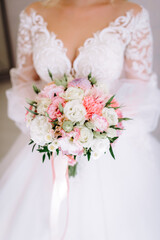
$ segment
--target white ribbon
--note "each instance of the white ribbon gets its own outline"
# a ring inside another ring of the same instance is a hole
[[[67,211],[65,214],[66,216],[66,223],[64,219],[65,226],[61,225],[59,222],[60,211],[62,203],[65,199],[67,206],[68,204],[68,197],[67,197],[69,189],[68,184],[68,157],[59,152],[59,155],[54,157],[52,155],[52,161],[53,175],[54,179],[52,195],[51,204],[50,224],[51,226],[51,239],[54,240],[64,239],[64,237],[67,225],[68,219],[68,206],[66,207]],[[63,229],[64,226],[64,231]]]

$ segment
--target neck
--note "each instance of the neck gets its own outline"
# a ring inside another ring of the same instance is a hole
[[[67,6],[88,6],[102,4],[107,4],[111,3],[111,0],[60,0],[60,5]]]

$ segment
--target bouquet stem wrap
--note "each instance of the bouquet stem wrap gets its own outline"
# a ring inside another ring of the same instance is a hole
[[[52,158],[51,160],[52,164],[53,178],[53,188],[51,202],[50,227],[51,225],[51,236],[52,240],[63,240],[67,229],[68,224],[69,210],[69,187],[68,166],[68,157],[62,153],[60,152],[59,151],[59,155],[54,157],[54,154],[52,154]],[[64,225],[60,223],[59,219],[60,217],[60,212],[62,204],[62,203],[66,205],[64,205],[66,211],[63,212],[63,221]]]

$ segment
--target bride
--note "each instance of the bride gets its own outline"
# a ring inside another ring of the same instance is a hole
[[[49,82],[48,69],[52,72],[54,77],[62,77],[65,73],[69,76],[79,77],[86,76],[91,72],[101,84],[105,85],[110,93],[115,94],[119,102],[126,105],[124,109],[125,116],[130,117],[134,120],[126,123],[125,129],[114,147],[116,158],[115,162],[108,154],[96,160],[91,159],[89,163],[83,156],[79,161],[76,178],[69,178],[69,210],[68,227],[63,240],[160,240],[160,171],[159,167],[160,145],[150,133],[156,128],[160,110],[160,93],[157,87],[156,75],[152,70],[152,36],[148,11],[142,6],[122,0],[50,0],[33,3],[20,13],[20,20],[18,36],[17,66],[10,71],[12,86],[7,92],[9,117],[14,120],[23,133],[20,136],[1,164],[2,175],[0,184],[0,240],[59,240],[51,237],[50,223],[52,186],[53,185],[50,161],[41,162],[41,157],[37,151],[33,153],[28,145],[29,138],[28,131],[24,124],[25,104],[25,98],[33,98],[32,87],[34,81],[40,88]],[[63,210],[59,228],[61,234],[64,227]]]

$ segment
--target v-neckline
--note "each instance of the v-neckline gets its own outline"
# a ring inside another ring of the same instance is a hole
[[[69,63],[71,71],[75,69],[74,68],[75,63],[79,57],[81,53],[81,49],[83,49],[86,45],[88,41],[93,40],[94,40],[96,35],[99,34],[100,34],[104,31],[109,29],[112,27],[116,27],[116,24],[120,23],[120,21],[122,21],[122,25],[123,27],[123,23],[124,19],[128,19],[127,18],[130,14],[130,17],[134,16],[133,13],[134,9],[133,8],[128,10],[123,14],[125,15],[121,15],[117,17],[112,21],[109,22],[106,27],[103,28],[92,33],[91,37],[86,38],[84,42],[81,46],[76,49],[76,53],[78,52],[77,56],[73,59],[73,61],[69,58],[67,54],[69,48],[65,47],[64,43],[58,36],[54,31],[50,31],[48,28],[48,23],[41,14],[37,13],[37,11],[36,10],[32,8],[31,11],[35,13],[35,15],[39,17],[42,21],[45,26],[45,30],[46,30],[49,36],[54,36],[55,41],[58,43],[60,43],[62,51],[66,52],[65,53],[65,56],[67,60]],[[136,16],[140,14],[141,14],[144,9],[140,4],[141,10]]]

